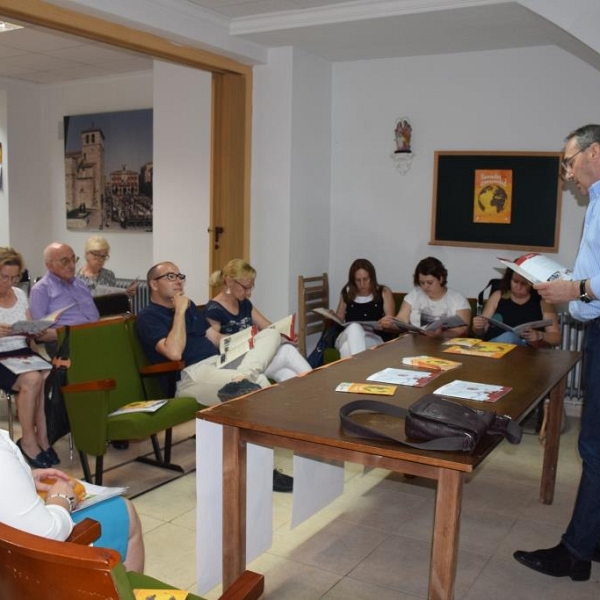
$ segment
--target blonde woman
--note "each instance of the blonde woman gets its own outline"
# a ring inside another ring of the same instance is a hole
[[[92,294],[96,295],[95,291],[98,286],[105,286],[116,287],[116,278],[114,272],[104,267],[107,261],[110,257],[110,246],[105,238],[99,235],[93,235],[86,241],[85,250],[85,263],[77,272],[76,277],[84,282]],[[131,297],[135,295],[138,286],[138,282],[134,281],[125,289],[125,293]]]
[[[210,324],[221,334],[229,335],[255,325],[261,330],[266,328],[272,323],[249,301],[255,285],[256,270],[243,259],[232,259],[221,270],[212,273],[209,284],[213,287],[220,287],[221,291],[205,306],[205,314]],[[268,377],[277,382],[284,381],[311,370],[310,366],[294,345],[289,343],[282,343],[264,373]]]

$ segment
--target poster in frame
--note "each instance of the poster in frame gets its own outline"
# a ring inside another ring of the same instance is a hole
[[[562,152],[435,151],[434,163],[431,234],[430,244],[437,245],[494,248],[549,252],[557,252],[559,244],[562,186],[560,171]]]
[[[64,116],[65,177],[67,229],[94,231],[110,230],[114,232],[124,231],[151,232],[153,215],[153,109],[137,109],[133,110],[68,116]]]

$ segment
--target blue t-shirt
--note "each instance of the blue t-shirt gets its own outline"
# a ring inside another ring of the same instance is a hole
[[[148,359],[153,363],[168,362],[168,359],[156,350],[156,346],[159,341],[167,337],[173,324],[174,310],[151,302],[138,315],[136,321],[136,328],[140,341]],[[218,350],[206,336],[206,331],[210,326],[204,314],[198,310],[195,304],[190,303],[185,313],[186,335],[186,343],[182,358],[187,366],[191,365],[218,354]]]
[[[213,300],[209,301],[205,307],[204,312],[207,318],[219,323],[221,326],[220,333],[227,335],[232,334],[252,326],[252,314],[253,306],[250,300],[246,298],[239,302],[239,311],[237,315],[230,312],[221,304]]]

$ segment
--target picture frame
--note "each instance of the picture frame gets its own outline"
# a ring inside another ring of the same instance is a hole
[[[560,175],[562,152],[436,151],[434,157],[432,212],[430,245],[438,245],[509,249],[531,251],[557,252],[559,244],[562,191],[562,179]]]

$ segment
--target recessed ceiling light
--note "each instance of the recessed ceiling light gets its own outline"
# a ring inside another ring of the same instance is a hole
[[[4,32],[23,28],[22,26],[14,24],[4,21],[0,21],[0,33]]]

